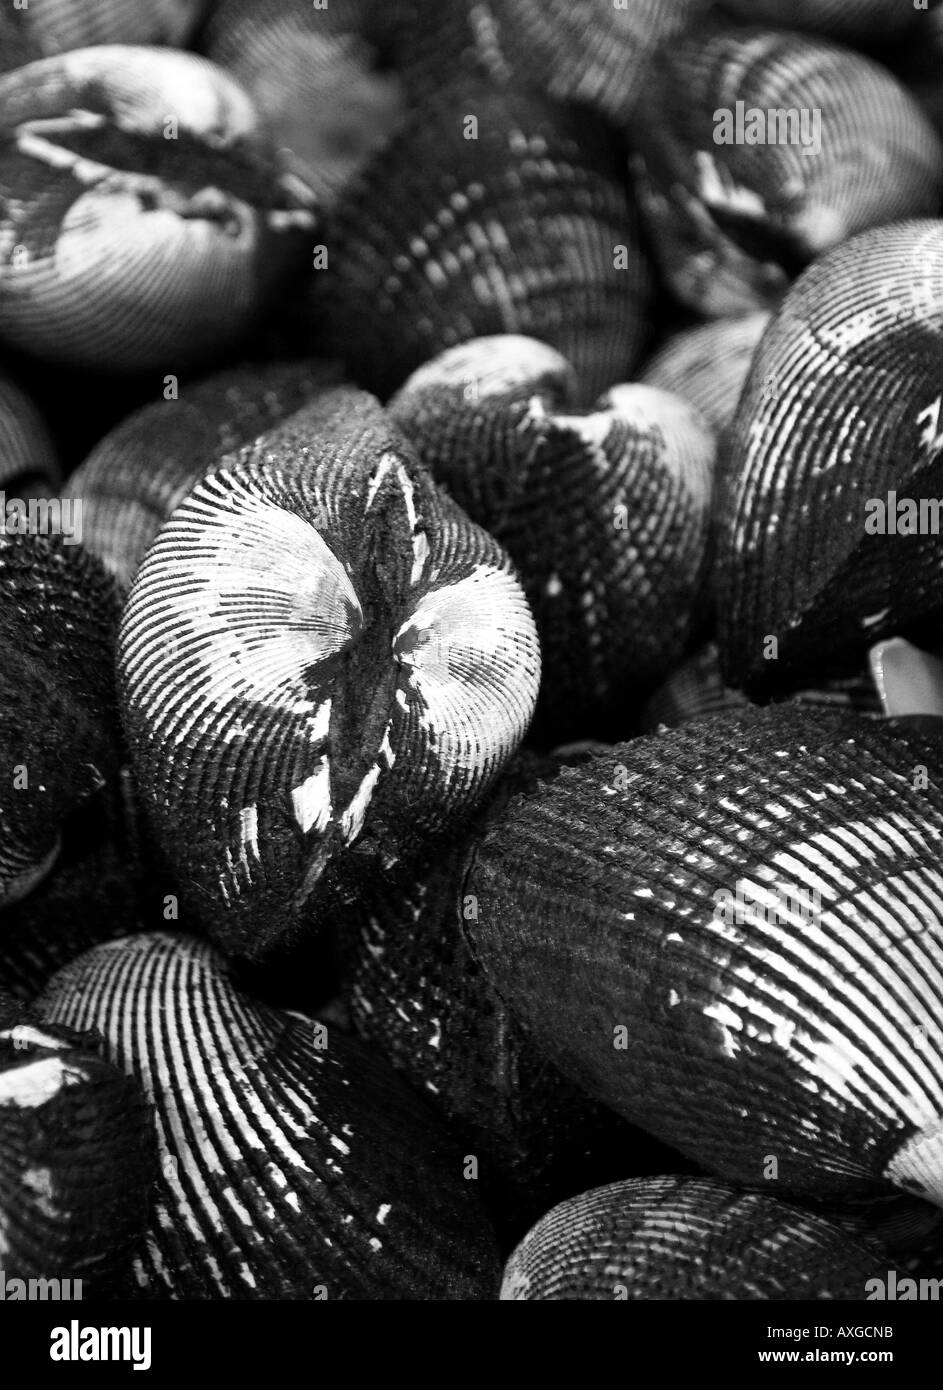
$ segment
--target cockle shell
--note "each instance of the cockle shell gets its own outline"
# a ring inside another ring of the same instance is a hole
[[[478,1158],[481,1194],[512,1242],[554,1201],[627,1173],[659,1171],[682,1160],[582,1094],[535,1047],[473,959],[464,940],[456,905],[466,847],[461,837],[431,861],[418,861],[360,892],[338,935],[351,1021],[361,1037],[383,1053]],[[493,795],[489,807],[560,769],[554,760],[530,756],[517,758]]]
[[[943,221],[924,219],[873,230],[841,246],[808,269],[790,291],[758,349],[729,436],[723,472],[718,553],[718,636],[724,673],[730,684],[758,694],[864,664],[867,649],[883,636],[912,635],[918,625],[937,626],[943,607],[937,534],[868,534],[869,504],[875,498],[886,510],[888,495],[919,500],[943,498],[943,421],[940,417],[943,374]]]
[[[849,41],[873,38],[884,41],[920,21],[913,8],[896,0],[722,0],[723,9],[739,19],[755,24],[766,24],[823,33]]]
[[[854,1239],[832,1221],[765,1195],[743,1192],[715,1180],[672,1176],[622,1181],[582,1194],[552,1209],[525,1237],[505,1266],[501,1300],[768,1300],[865,1299],[867,1280],[883,1271],[888,1259],[877,1245]]]
[[[943,146],[917,104],[887,71],[863,56],[822,40],[795,34],[703,24],[663,48],[655,61],[632,130],[639,197],[663,271],[678,298],[701,313],[721,317],[774,307],[793,276],[818,255],[866,228],[938,211],[943,180]],[[725,112],[734,138],[737,103],[743,103],[742,143],[718,143]],[[759,110],[764,143],[746,143],[747,113]],[[781,113],[787,132],[768,127],[768,111]]]
[[[780,706],[725,715],[624,744],[560,775],[498,816],[470,864],[462,894],[477,910],[463,922],[476,955],[494,985],[545,1053],[585,1090],[723,1178],[783,1192],[864,1195],[896,1184],[943,1206],[943,792],[927,774],[939,756],[940,742],[892,724],[833,712]]]
[[[760,312],[737,318],[718,320],[681,331],[671,337],[647,363],[639,377],[641,383],[677,394],[687,400],[703,415],[717,435],[721,435],[732,419],[757,346],[772,317],[767,313]]]
[[[0,533],[0,740],[0,906],[16,901],[43,877],[58,853],[60,822],[118,771],[118,720],[113,671],[119,605],[113,583],[95,559],[60,535]]]
[[[184,45],[187,41],[210,0],[149,0],[145,5],[138,0],[34,0],[21,0],[20,6],[6,5],[0,12],[0,72],[72,49],[108,44]]]
[[[0,990],[0,1249],[7,1299],[16,1298],[11,1279],[82,1279],[78,1298],[105,1296],[121,1290],[130,1271],[132,1252],[146,1230],[153,1183],[157,1176],[157,1154],[147,1107],[139,1085],[97,1055],[97,1040],[63,1027],[43,1024],[36,1014]]]
[[[420,848],[471,813],[517,747],[534,711],[540,671],[539,641],[524,594],[501,547],[440,492],[374,400],[354,391],[339,391],[335,414],[316,400],[229,467],[202,481],[165,525],[141,566],[124,610],[119,651],[124,721],[142,797],[160,842],[207,927],[231,949],[257,955],[301,925],[323,894]]]
[[[468,513],[505,545],[520,574],[540,633],[544,665],[541,716],[562,736],[583,734],[586,719],[615,718],[617,731],[626,728],[626,710],[680,656],[693,627],[706,573],[714,442],[705,421],[680,397],[643,385],[616,385],[588,413],[575,409],[574,375],[558,352],[534,340],[509,335],[481,338],[449,350],[414,373],[390,403],[390,411],[436,478]]]
[[[462,1153],[408,1087],[365,1046],[310,1019],[258,1005],[232,987],[224,959],[205,944],[163,933],[143,935],[89,952],[55,978],[37,1005],[48,1021],[99,1030],[107,1058],[141,1083],[154,1108],[161,1169],[154,1216],[135,1273],[143,1293],[181,1298],[488,1298],[496,1292],[498,1268],[495,1246],[472,1181],[464,1180]]]
[[[125,372],[168,364],[175,371],[240,337],[294,265],[303,264],[315,224],[310,192],[282,171],[247,95],[221,70],[197,56],[166,49],[104,44],[41,60],[0,77],[0,336],[13,345],[49,359]]]
[[[102,439],[69,479],[62,495],[83,500],[83,544],[104,563],[122,588],[128,589],[149,545],[172,512],[201,478],[212,472],[222,457],[257,437],[337,379],[337,368],[318,359],[294,362],[241,365],[180,388],[175,398],[156,401],[133,413]]]
[[[379,64],[377,6],[368,0],[352,4],[299,5],[296,0],[268,0],[262,9],[250,0],[221,0],[215,6],[204,36],[203,49],[213,61],[231,73],[250,94],[277,142],[322,203],[335,196],[373,152],[384,145],[406,112],[406,94],[401,76]]]
[[[0,487],[17,498],[48,496],[59,479],[59,468],[54,445],[43,419],[28,395],[0,371]],[[6,520],[5,505],[0,511],[0,525]]]
[[[587,403],[630,370],[643,345],[650,288],[649,268],[637,242],[637,216],[627,197],[621,147],[611,132],[587,112],[550,104],[532,95],[500,92],[481,83],[455,83],[418,106],[407,122],[346,191],[327,218],[322,234],[323,262],[312,274],[311,311],[322,349],[343,357],[359,385],[386,397],[416,368],[444,349],[475,337],[500,333],[529,334],[557,348],[574,366]]]

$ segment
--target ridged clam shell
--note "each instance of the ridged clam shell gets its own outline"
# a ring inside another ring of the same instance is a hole
[[[544,666],[541,713],[557,731],[574,737],[584,732],[586,718],[610,715],[625,729],[627,708],[680,656],[693,627],[706,571],[714,443],[705,421],[680,397],[643,385],[616,385],[587,413],[574,407],[573,374],[559,352],[524,337],[498,336],[478,339],[449,350],[416,371],[390,403],[389,410],[436,478],[469,514],[505,545],[521,576],[540,634]]]
[[[36,1014],[0,990],[0,1247],[7,1299],[17,1297],[11,1279],[82,1279],[81,1299],[110,1295],[124,1287],[134,1249],[146,1230],[153,1182],[157,1175],[157,1156],[147,1107],[139,1085],[97,1055],[97,1040],[63,1027],[44,1025]]]
[[[727,428],[734,415],[756,348],[771,318],[768,313],[761,312],[732,319],[723,319],[681,331],[671,337],[648,362],[638,378],[641,383],[677,394],[691,403],[705,418],[718,436]]]
[[[568,770],[498,816],[472,862],[462,893],[478,907],[464,927],[490,980],[551,1060],[591,1094],[723,1178],[765,1187],[771,1156],[778,1166],[769,1191],[867,1194],[893,1183],[943,1205],[943,794],[925,772],[939,756],[940,740],[857,716],[782,706],[727,715],[613,747],[611,754]]]
[[[118,769],[118,716],[112,675],[119,608],[113,583],[95,559],[62,537],[0,533],[0,737],[0,906],[18,899],[43,877],[57,854],[60,822]]]
[[[57,976],[38,1004],[47,1020],[99,1030],[107,1057],[142,1085],[154,1108],[161,1167],[155,1211],[135,1274],[144,1293],[181,1298],[316,1298],[371,1298],[493,1298],[498,1270],[493,1240],[472,1182],[463,1179],[463,1158],[448,1135],[402,1082],[363,1045],[309,1019],[257,1005],[232,987],[224,960],[207,945],[167,934],[149,934],[96,949]]]
[[[761,1194],[741,1192],[715,1180],[672,1176],[619,1182],[584,1193],[552,1209],[528,1234],[505,1265],[501,1300],[864,1300],[867,1280],[882,1273],[887,1261],[879,1247],[853,1240],[841,1227],[819,1216]]]
[[[634,1172],[657,1172],[682,1160],[576,1090],[531,1042],[471,956],[461,929],[461,886],[465,844],[462,838],[432,861],[419,862],[360,893],[339,934],[345,993],[356,1032],[385,1055],[479,1159],[479,1179],[485,1200],[513,1241],[552,1203],[592,1185]],[[558,772],[559,763],[530,756],[518,759],[498,787],[491,804]]]
[[[15,346],[52,360],[125,372],[168,364],[175,371],[240,337],[304,252],[314,226],[310,192],[283,173],[247,95],[224,71],[198,57],[167,49],[103,44],[38,61],[0,78],[0,336]]]
[[[0,10],[0,71],[16,68],[30,62],[69,50],[95,45],[114,44],[183,45],[188,40],[210,0],[149,0],[145,5],[139,0],[34,0],[26,0],[19,8],[9,5]]]
[[[743,21],[822,33],[850,41],[872,38],[883,40],[914,25],[925,21],[908,5],[902,5],[896,0],[722,0],[723,9]]]
[[[873,230],[838,248],[809,268],[791,290],[758,349],[730,432],[719,511],[718,578],[718,638],[727,681],[752,693],[791,686],[832,669],[864,665],[867,647],[884,636],[908,635],[915,624],[937,625],[943,606],[937,535],[866,534],[866,503],[895,491],[900,498],[926,499],[943,497],[943,450],[938,419],[943,368],[943,222],[926,219]],[[777,659],[765,659],[769,636],[777,638]]]
[[[221,458],[268,430],[338,378],[336,369],[317,358],[300,362],[242,365],[181,388],[177,399],[156,401],[139,409],[106,435],[69,479],[62,495],[83,500],[83,541],[125,589],[129,587],[149,545],[172,512],[201,478],[213,471]]]
[[[587,402],[629,372],[643,345],[650,288],[649,269],[637,242],[635,209],[628,203],[621,148],[612,133],[587,112],[551,104],[529,94],[499,92],[484,84],[466,81],[452,85],[415,108],[406,124],[338,200],[321,233],[328,264],[312,273],[311,311],[323,350],[343,356],[359,385],[386,397],[416,368],[446,348],[476,337],[500,333],[527,334],[554,346],[573,364]]]
[[[889,73],[865,57],[822,40],[791,33],[704,24],[663,48],[653,66],[632,134],[640,200],[663,271],[680,300],[702,313],[719,317],[773,307],[794,275],[816,256],[866,228],[938,211],[943,173],[943,146],[917,104]],[[807,156],[795,132],[789,144],[716,143],[718,111],[735,112],[738,100],[751,109],[820,112],[820,152]]]
[[[321,894],[383,862],[391,863],[470,815],[522,739],[534,710],[540,673],[539,641],[524,595],[503,549],[436,488],[405,440],[368,396],[340,391],[334,416],[318,401],[294,416],[235,465],[202,481],[163,528],[138,572],[124,612],[119,651],[124,720],[141,794],[160,842],[207,926],[231,949],[257,954],[303,923]]]
[[[59,467],[54,444],[39,412],[29,396],[0,371],[0,487],[14,496],[25,498],[50,495],[59,479]]]
[[[406,112],[406,95],[400,75],[380,65],[378,25],[374,17],[377,6],[369,1],[343,5],[300,5],[294,0],[268,0],[263,9],[249,0],[221,0],[215,7],[202,42],[206,54],[235,77],[251,96],[281,149],[290,151],[291,161],[322,202],[333,197],[374,152],[386,143]]]

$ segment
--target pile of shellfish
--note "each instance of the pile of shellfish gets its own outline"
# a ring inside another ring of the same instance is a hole
[[[0,8],[0,1268],[8,1279],[71,1278],[98,1300],[864,1300],[875,1280],[940,1274],[943,1224],[943,6],[864,0],[473,0],[50,0]]]

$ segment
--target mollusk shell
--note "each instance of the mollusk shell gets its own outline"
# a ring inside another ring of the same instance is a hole
[[[437,479],[470,515],[506,546],[520,574],[540,633],[544,665],[541,711],[554,726],[575,734],[580,715],[618,712],[624,729],[626,707],[680,656],[692,629],[706,571],[714,443],[705,421],[680,397],[643,385],[616,385],[587,413],[573,409],[573,374],[560,354],[535,340],[512,336],[481,338],[449,350],[414,373],[390,404],[390,411]]]
[[[756,24],[766,24],[823,33],[850,41],[872,37],[886,39],[892,33],[904,30],[915,22],[914,10],[893,0],[722,0],[723,8],[738,18]]]
[[[551,344],[572,363],[588,402],[630,370],[643,344],[650,287],[649,269],[637,242],[637,217],[627,198],[619,141],[588,112],[553,105],[531,95],[500,92],[467,80],[439,92],[412,112],[408,122],[344,193],[328,217],[322,234],[328,264],[313,273],[311,301],[322,349],[344,357],[359,384],[386,397],[415,369],[444,349],[474,337],[497,333],[528,334]]]
[[[13,382],[0,371],[0,488],[15,490],[16,497],[48,495],[59,479],[59,468],[54,445],[40,414],[31,399]],[[0,520],[5,520],[5,510]]]
[[[132,414],[106,435],[69,479],[63,495],[83,500],[83,542],[127,590],[149,545],[174,510],[201,478],[212,472],[222,457],[257,437],[294,411],[338,377],[332,366],[315,358],[300,362],[242,365],[183,387],[177,399],[155,401]]]
[[[44,1025],[32,1011],[0,990],[0,1237],[7,1298],[16,1296],[10,1281],[15,1278],[80,1278],[84,1284],[78,1298],[113,1294],[124,1286],[134,1249],[147,1227],[152,1185],[157,1175],[156,1149],[147,1108],[140,1086],[98,1056],[97,1040],[58,1026]]]
[[[7,5],[0,12],[0,71],[7,70],[72,49],[109,44],[183,45],[189,38],[209,0],[148,0],[147,5],[138,0],[48,0],[30,5],[27,0],[19,9]]]
[[[377,148],[383,147],[406,111],[406,96],[401,78],[394,72],[378,69],[380,55],[374,43],[377,26],[371,19],[372,4],[304,6],[293,0],[268,0],[263,10],[251,0],[223,0],[215,7],[203,39],[207,55],[234,76],[249,93],[280,147],[290,152],[292,163],[322,202],[336,194]]]
[[[112,582],[95,559],[59,535],[0,533],[0,644],[4,653],[0,669],[0,824],[0,906],[18,900],[44,876],[58,851],[60,823],[74,808],[93,794],[117,769],[119,757],[113,667],[119,606]]]
[[[671,337],[648,362],[639,377],[640,383],[678,394],[687,400],[703,415],[718,436],[731,422],[757,346],[772,317],[767,313],[759,312],[736,318],[718,320],[681,331]]]
[[[439,491],[375,401],[354,391],[338,391],[335,412],[317,400],[225,469],[201,481],[160,533],[138,572],[124,612],[119,654],[124,716],[141,794],[160,842],[209,928],[232,949],[256,955],[299,926],[321,893],[418,848],[471,813],[521,741],[534,710],[541,658],[533,618],[504,551]]]
[[[197,56],[167,49],[106,45],[40,60],[0,78],[0,335],[15,346],[50,359],[124,372],[168,363],[177,370],[242,334],[303,252],[314,225],[310,192],[281,171],[247,95],[221,70]]]
[[[943,796],[923,774],[939,754],[939,742],[883,721],[781,706],[722,716],[614,747],[611,753],[569,770],[498,815],[471,863],[463,891],[477,906],[464,928],[486,973],[540,1047],[585,1090],[723,1178],[763,1186],[770,1156],[777,1158],[779,1191],[865,1195],[893,1183],[943,1205]]]
[[[883,636],[907,635],[915,624],[937,624],[943,608],[937,535],[866,533],[868,500],[886,501],[889,491],[912,500],[943,497],[943,456],[939,419],[943,356],[943,222],[926,219],[873,230],[836,249],[807,270],[790,291],[757,352],[730,432],[723,472],[717,571],[719,639],[723,669],[728,682],[753,694],[791,686],[829,670],[863,665],[868,647]],[[777,660],[766,659],[768,637],[777,638]]]
[[[232,987],[224,960],[205,944],[166,934],[147,934],[90,951],[56,977],[37,1005],[48,1020],[99,1030],[109,1060],[139,1080],[153,1106],[161,1166],[155,1211],[135,1273],[144,1294],[182,1298],[315,1298],[319,1284],[328,1298],[493,1298],[499,1270],[492,1236],[452,1140],[402,1082],[363,1045],[309,1019],[258,1005]]]
[[[505,1268],[501,1300],[769,1300],[864,1299],[867,1280],[881,1273],[888,1260],[878,1246],[853,1240],[841,1227],[808,1211],[760,1194],[741,1192],[715,1180],[671,1176],[618,1182],[563,1202],[539,1221],[513,1253]]]
[[[794,274],[816,256],[866,228],[938,211],[943,176],[943,146],[917,104],[889,73],[861,55],[803,35],[705,25],[695,27],[658,54],[632,134],[639,196],[664,273],[680,300],[704,314],[725,316],[774,307]],[[766,141],[766,111],[806,112],[806,127],[793,123],[789,144],[778,134],[776,144],[718,143],[718,112],[728,111],[732,132],[737,101],[745,112],[761,110]],[[813,154],[815,134],[811,121],[818,111],[820,151]]]

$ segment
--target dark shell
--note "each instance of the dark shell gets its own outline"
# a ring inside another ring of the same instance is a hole
[[[44,421],[30,398],[13,382],[0,371],[0,487],[21,498],[49,496],[59,479],[59,467],[54,445]],[[0,523],[6,517],[4,508]]]
[[[250,95],[280,148],[322,202],[331,199],[379,148],[385,145],[406,113],[406,92],[400,74],[380,66],[379,33],[371,12],[377,8],[370,0],[318,7],[293,0],[267,0],[263,8],[251,0],[221,0],[214,9],[202,41],[205,53],[234,76]],[[384,0],[394,8],[399,0]]]
[[[191,35],[211,0],[149,0],[143,5],[140,0],[31,0],[15,8],[11,0],[0,12],[0,71],[16,68],[33,61],[73,49],[108,44],[184,45]]]
[[[119,650],[124,719],[142,799],[166,854],[211,932],[232,950],[257,955],[306,922],[334,888],[413,852],[470,814],[513,754],[533,714],[541,670],[537,631],[504,550],[437,489],[403,437],[368,396],[339,390],[334,415],[318,400],[197,487],[162,530],[140,568],[124,611]]]
[[[396,1075],[363,1045],[313,1021],[254,1003],[232,987],[223,958],[206,945],[166,934],[147,934],[91,951],[56,977],[37,1005],[48,1020],[99,1030],[108,1059],[141,1082],[154,1107],[161,1168],[155,1211],[135,1273],[142,1291],[151,1296],[260,1299],[489,1298],[496,1293],[498,1266],[494,1243],[472,1182],[463,1179],[463,1157],[448,1135]]]
[[[943,431],[939,420],[943,374],[943,222],[926,220],[875,229],[834,250],[808,270],[793,287],[759,347],[730,432],[719,511],[718,588],[719,642],[724,673],[730,684],[758,694],[864,664],[868,648],[883,636],[910,635],[916,623],[937,627],[943,608],[938,535],[867,533],[872,499],[886,509],[888,494],[919,500],[943,497]],[[766,658],[769,637],[776,637],[776,660]]]
[[[793,276],[815,257],[866,228],[938,211],[943,180],[943,146],[915,101],[887,71],[865,57],[822,40],[796,34],[703,25],[663,48],[653,66],[632,132],[640,200],[662,268],[679,299],[702,313],[720,317],[774,307]],[[736,112],[762,111],[765,139],[767,111],[783,111],[791,143],[718,143],[720,111]],[[807,112],[804,129],[798,113]],[[821,120],[816,143],[815,119]]]
[[[627,198],[621,145],[590,113],[466,81],[452,86],[423,103],[338,202],[321,233],[327,264],[312,274],[311,311],[323,348],[344,358],[359,384],[386,397],[416,368],[443,350],[478,336],[506,333],[531,335],[558,349],[574,366],[586,404],[630,371],[644,343],[650,287],[648,267],[637,242],[637,217]]]
[[[144,405],[104,437],[69,479],[62,495],[83,499],[83,542],[114,576],[123,589],[129,587],[149,545],[172,512],[201,478],[212,472],[222,457],[259,436],[338,378],[339,370],[317,358],[298,362],[243,365],[180,388],[177,398]]]
[[[41,879],[58,853],[60,822],[118,771],[118,719],[113,672],[119,605],[112,581],[95,559],[63,536],[31,534],[0,535],[0,765],[0,906],[18,899]]]
[[[882,1273],[888,1258],[877,1245],[854,1240],[837,1223],[762,1194],[741,1192],[715,1180],[671,1176],[619,1182],[584,1193],[554,1208],[528,1233],[505,1266],[501,1300],[609,1301],[642,1300],[865,1300],[866,1281]]]
[[[340,934],[344,981],[353,1027],[396,1067],[479,1159],[479,1177],[484,1198],[513,1242],[556,1200],[630,1172],[658,1172],[682,1160],[574,1088],[530,1041],[472,957],[463,937],[461,887],[465,845],[461,840],[431,862],[419,863],[360,894]],[[494,795],[500,801],[539,777],[556,775],[557,763],[529,758],[511,768]]]
[[[731,422],[757,346],[772,317],[767,313],[759,312],[738,318],[723,319],[684,330],[672,336],[648,362],[639,377],[641,383],[675,393],[690,402],[706,419],[719,436]]]
[[[626,728],[629,709],[680,656],[695,624],[706,572],[714,445],[707,423],[680,397],[643,385],[616,385],[588,413],[574,410],[573,373],[558,353],[533,339],[499,335],[459,345],[417,370],[390,403],[390,414],[411,439],[424,463],[463,508],[507,549],[520,574],[540,634],[544,671],[538,720],[559,736],[575,736],[607,715],[620,733]]]
[[[884,41],[920,21],[910,4],[894,0],[722,0],[723,8],[732,15],[745,21],[827,34],[850,42],[872,38]]]
[[[148,1109],[139,1086],[98,1055],[97,1040],[60,1026],[43,1024],[36,1014],[0,990],[0,1245],[6,1300],[17,1297],[12,1279],[82,1279],[82,1288],[71,1296],[85,1299],[112,1295],[125,1287],[133,1252],[146,1230],[153,1185],[157,1176],[157,1158]]]
[[[877,1193],[891,1183],[943,1203],[943,793],[927,774],[941,743],[879,720],[781,706],[730,714],[622,745],[559,776],[497,817],[471,865],[463,892],[478,908],[464,927],[489,978],[550,1058],[589,1093],[725,1179],[763,1187],[775,1158],[775,1191],[842,1195]]]
[[[127,372],[165,365],[175,372],[239,338],[292,269],[303,267],[315,223],[309,191],[282,170],[247,95],[222,70],[196,56],[168,49],[105,45],[45,59],[0,76],[0,336],[13,345],[51,360]]]

